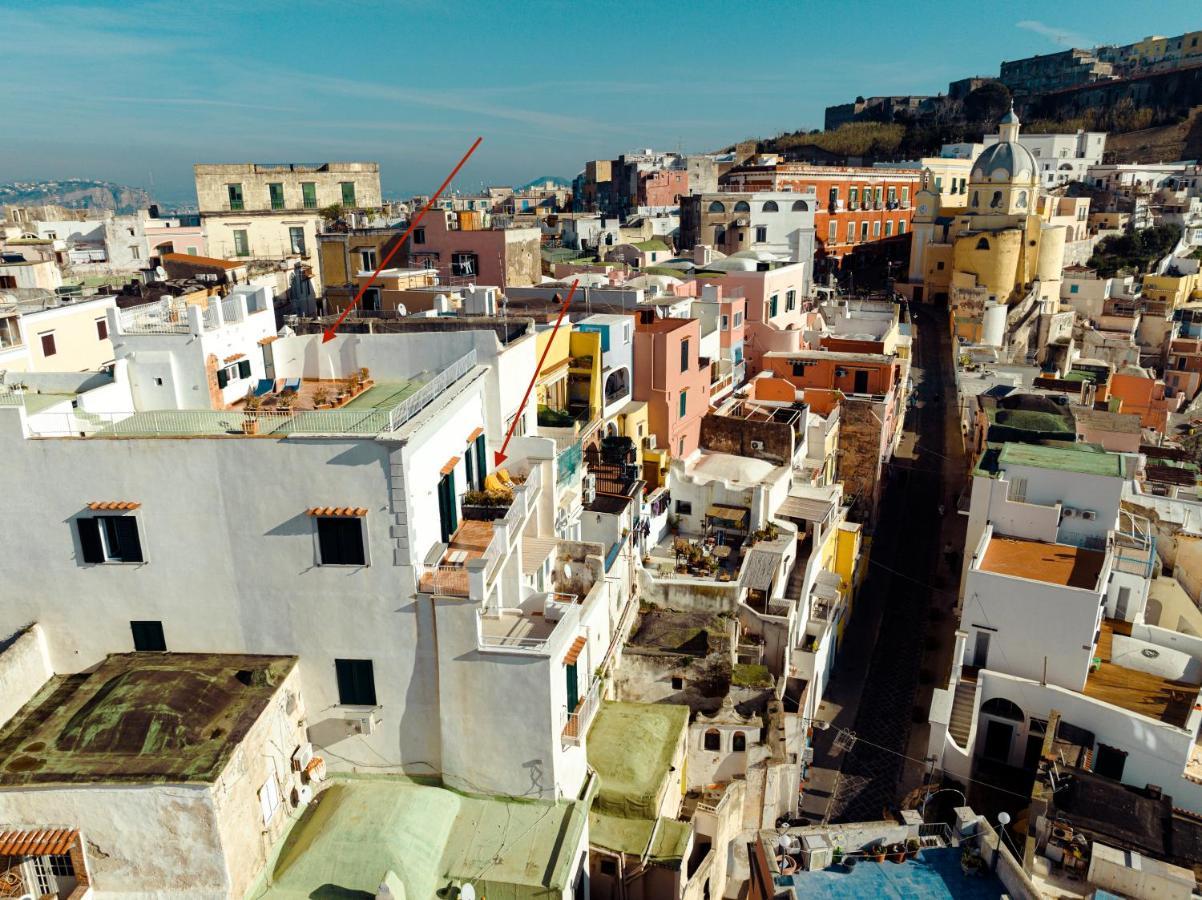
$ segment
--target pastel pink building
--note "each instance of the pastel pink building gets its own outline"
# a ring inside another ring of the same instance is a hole
[[[442,284],[460,284],[473,283],[501,288],[536,285],[541,279],[540,230],[536,227],[484,227],[481,213],[433,210],[422,218],[405,247],[408,268],[430,268],[436,270]]]
[[[641,311],[635,316],[634,353],[634,399],[648,404],[648,427],[660,446],[676,457],[685,458],[699,447],[701,419],[710,410],[711,364],[699,356],[701,333],[699,319],[656,318],[654,311]]]
[[[809,322],[809,307],[808,301],[809,280],[806,263],[796,263],[762,271],[730,271],[714,282],[722,287],[724,295],[743,295],[746,305],[743,350],[749,378],[763,370],[763,354],[775,351],[795,351],[805,348],[803,333]]]
[[[147,257],[175,253],[197,256],[207,256],[207,248],[205,236],[198,217],[180,216],[182,217],[150,218],[144,221],[144,230],[147,246]]]

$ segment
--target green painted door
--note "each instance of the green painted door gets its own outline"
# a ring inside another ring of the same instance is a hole
[[[578,685],[577,664],[573,663],[566,666],[567,706],[569,713],[574,712],[579,701],[578,690]]]

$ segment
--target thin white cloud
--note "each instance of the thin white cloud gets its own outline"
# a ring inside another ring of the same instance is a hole
[[[1016,27],[1039,35],[1060,46],[1085,48],[1094,46],[1095,42],[1080,33],[1066,29],[1053,26],[1037,20],[1021,20],[1016,23]]]

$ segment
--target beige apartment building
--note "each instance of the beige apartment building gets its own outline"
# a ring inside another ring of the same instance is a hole
[[[360,209],[382,206],[378,162],[333,162],[312,165],[294,164],[198,164],[194,166],[196,193],[209,254],[222,259],[308,259],[315,255],[321,220],[320,210],[333,206]]]

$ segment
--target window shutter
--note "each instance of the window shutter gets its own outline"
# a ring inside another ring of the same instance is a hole
[[[217,369],[217,384],[219,389],[224,389],[228,383],[228,374],[226,369]]]
[[[242,360],[238,362],[238,369],[239,377],[243,379],[251,378],[251,364],[249,360]]]
[[[104,554],[100,536],[99,523],[95,518],[88,517],[76,519],[76,524],[79,537],[83,561],[94,564],[105,562]]]
[[[116,516],[106,518],[106,529],[110,543],[110,550],[114,557],[124,562],[142,562],[143,558],[139,538],[136,517],[132,516]]]
[[[476,438],[477,466],[477,473],[480,487],[483,487],[484,481],[488,471],[486,448],[486,439],[483,433]]]

